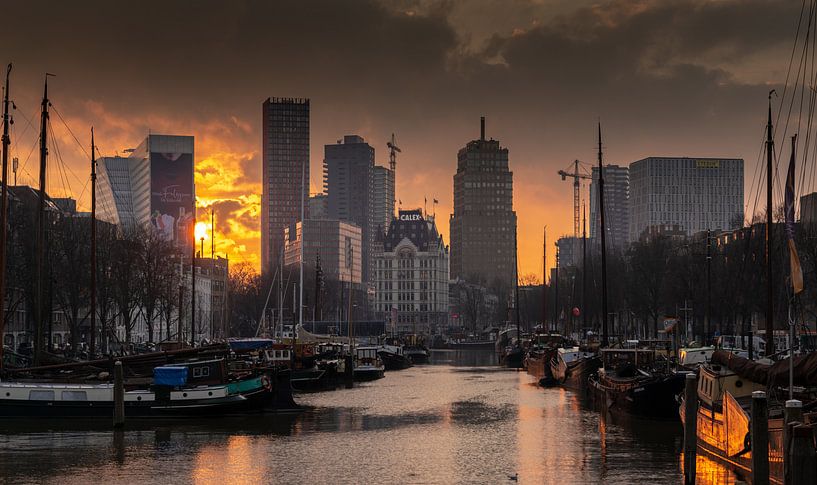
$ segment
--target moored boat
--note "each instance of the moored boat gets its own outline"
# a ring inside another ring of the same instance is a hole
[[[595,374],[601,365],[601,358],[596,354],[592,352],[582,350],[578,347],[573,347],[569,348],[559,348],[550,362],[550,368],[552,376],[558,385],[571,389],[579,391],[586,391],[590,376]]]
[[[678,419],[676,396],[682,391],[684,383],[684,375],[665,371],[664,365],[656,365],[654,349],[601,349],[602,366],[595,375],[589,378],[588,387],[598,407],[614,413],[658,419]]]
[[[377,353],[383,363],[385,370],[398,370],[405,369],[412,366],[412,360],[405,355],[403,346],[399,345],[382,344]]]
[[[155,368],[152,385],[127,388],[124,394],[125,418],[168,418],[221,417],[261,413],[271,411],[293,411],[299,409],[292,398],[288,370],[274,370],[249,374],[239,378],[225,379],[225,364],[223,360],[195,362]],[[75,418],[94,419],[112,419],[114,406],[114,386],[110,383],[89,384],[34,381],[30,382],[0,382],[0,419],[42,418],[57,419]]]
[[[369,346],[363,347],[356,347],[354,355],[354,365],[353,372],[354,380],[359,381],[376,380],[384,377],[385,368],[378,354],[378,347]]]

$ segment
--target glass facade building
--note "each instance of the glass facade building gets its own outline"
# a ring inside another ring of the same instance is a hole
[[[278,264],[283,247],[283,236],[285,228],[299,221],[303,201],[305,214],[308,214],[308,206],[310,171],[309,163],[310,121],[310,99],[288,98],[269,98],[263,103],[262,134],[262,194],[261,215],[262,273],[267,273]],[[302,190],[304,182],[307,186]]]

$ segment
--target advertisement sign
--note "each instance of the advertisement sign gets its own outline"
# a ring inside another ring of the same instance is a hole
[[[192,210],[193,202],[193,155],[189,153],[170,153],[150,152],[151,166],[151,225],[165,240],[177,240],[180,236],[184,237],[185,229],[192,222],[193,216]]]

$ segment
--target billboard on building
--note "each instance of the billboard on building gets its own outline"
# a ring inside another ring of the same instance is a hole
[[[150,152],[151,168],[151,225],[165,240],[175,240],[184,235],[193,218],[193,155],[189,153],[170,153]]]

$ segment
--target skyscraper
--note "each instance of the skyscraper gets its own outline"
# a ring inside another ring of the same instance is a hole
[[[284,229],[300,220],[301,204],[308,205],[310,172],[309,162],[310,120],[310,99],[288,98],[268,98],[263,104],[263,114],[262,153],[263,151],[261,222],[262,262],[262,272],[266,273],[278,264],[283,246]],[[302,191],[302,180],[306,181],[306,188]]]
[[[373,200],[375,217],[374,230],[384,234],[388,231],[389,227],[394,216],[395,186],[395,175],[393,171],[386,167],[380,166],[375,166],[373,176]]]
[[[102,157],[97,160],[97,182],[96,187],[98,199],[98,206],[97,215],[98,219],[121,226],[127,231],[134,229],[137,225],[133,205],[131,186],[131,171],[132,159],[125,157]]]
[[[451,277],[469,280],[479,279],[490,286],[497,279],[508,287],[514,283],[515,267],[514,241],[517,223],[516,214],[513,208],[513,173],[509,170],[508,149],[501,147],[499,141],[485,139],[485,123],[482,117],[480,139],[468,142],[458,153],[457,172],[454,176],[454,211],[450,220],[451,254]]]
[[[607,231],[606,243],[609,248],[620,250],[625,249],[629,240],[629,195],[630,191],[629,178],[629,168],[616,165],[605,165],[604,174],[605,223]],[[600,223],[599,219],[598,192],[599,170],[595,165],[592,169],[592,178],[590,188],[589,236],[593,241],[597,241]]]
[[[676,225],[688,235],[708,230],[727,230],[741,227],[743,220],[744,180],[743,159],[691,158],[650,157],[631,163],[630,168],[630,241],[636,241],[655,226]]]
[[[97,191],[99,197],[100,219],[120,225],[127,231],[138,227],[151,227],[167,240],[180,241],[193,217],[193,202],[195,198],[194,173],[194,137],[188,136],[151,134],[127,157],[105,157],[98,160],[99,172]]]
[[[324,190],[328,199],[328,218],[338,220],[352,222],[360,226],[362,234],[362,274],[363,282],[368,284],[370,280],[373,247],[375,242],[376,228],[373,182],[374,182],[374,164],[375,150],[358,135],[347,135],[336,144],[325,145],[324,172]]]

